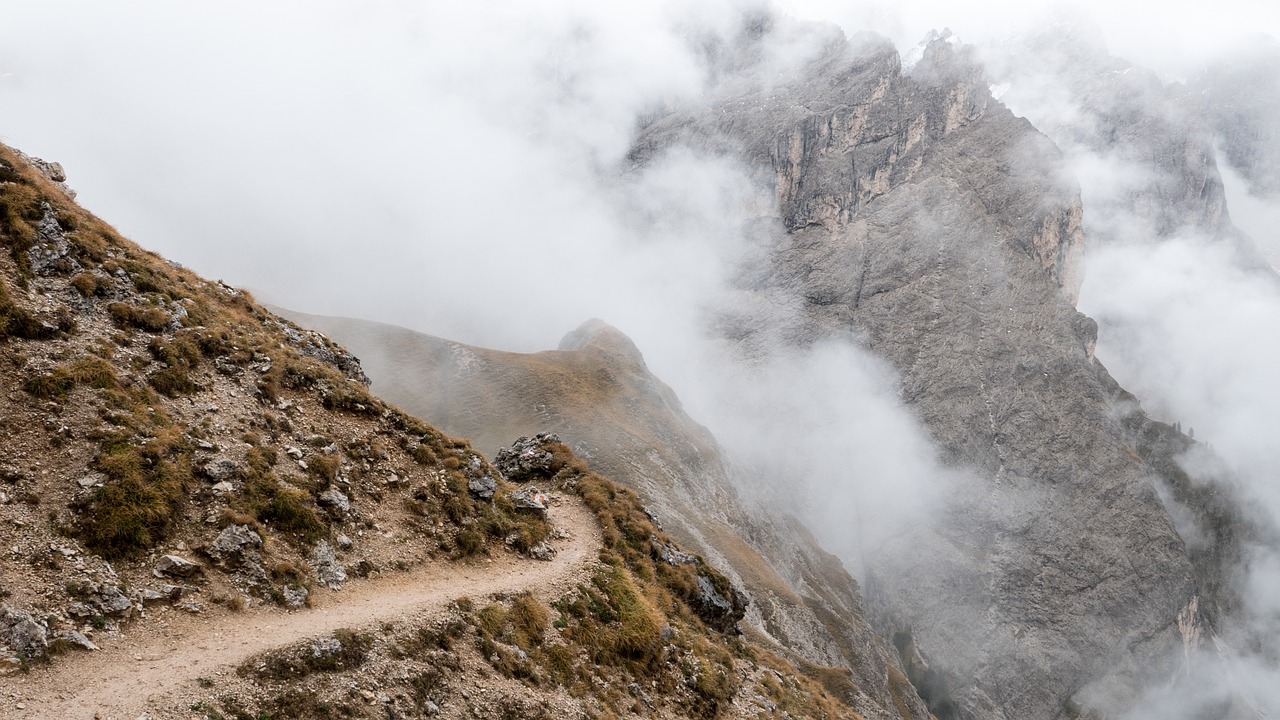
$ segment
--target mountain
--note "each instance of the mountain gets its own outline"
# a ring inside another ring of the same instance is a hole
[[[876,635],[867,623],[857,585],[838,560],[822,549],[796,518],[757,513],[735,492],[730,469],[712,435],[687,415],[673,391],[649,371],[637,346],[620,331],[595,319],[567,334],[557,350],[525,354],[479,348],[380,323],[279,310],[298,323],[319,329],[360,354],[378,392],[452,434],[473,438],[479,447],[502,448],[502,437],[554,432],[594,469],[636,490],[655,520],[685,546],[723,570],[751,601],[746,617],[748,632],[812,665],[816,677],[826,678],[833,693],[842,694],[867,718],[927,717],[892,645]]]
[[[0,382],[5,440],[0,449],[0,653],[5,717],[395,717],[556,716],[756,717],[760,714],[860,718],[849,682],[823,685],[772,648],[737,633],[747,601],[715,566],[690,554],[648,517],[634,493],[591,471],[555,438],[524,439],[493,463],[458,440],[372,395],[358,359],[325,337],[275,316],[242,291],[207,280],[136,246],[76,204],[52,167],[0,145]],[[896,689],[917,708],[921,703],[905,680]]]

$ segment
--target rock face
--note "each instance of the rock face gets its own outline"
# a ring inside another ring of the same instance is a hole
[[[1075,310],[1082,210],[1077,191],[1060,180],[1061,156],[1051,141],[990,97],[985,79],[965,51],[940,37],[927,45],[908,74],[891,46],[871,39],[837,46],[788,85],[727,96],[709,108],[676,113],[650,125],[636,145],[635,160],[643,164],[676,146],[728,148],[746,161],[775,202],[776,215],[755,223],[769,229],[770,258],[742,283],[771,310],[742,312],[726,321],[727,333],[751,353],[768,353],[780,342],[799,346],[852,335],[898,371],[902,398],[930,432],[948,464],[966,471],[947,499],[948,513],[931,527],[915,528],[872,558],[867,596],[881,630],[920,656],[913,678],[938,717],[1057,717],[1071,702],[1087,707],[1096,687],[1123,697],[1150,680],[1167,681],[1175,671],[1161,660],[1182,646],[1177,617],[1198,593],[1186,549],[1148,478],[1153,472],[1132,451],[1107,399],[1107,373],[1091,357],[1097,326]],[[1167,216],[1169,227],[1191,222],[1210,227],[1223,221],[1220,186],[1188,216]],[[1197,160],[1178,185],[1212,189],[1213,168]],[[1189,157],[1193,146],[1182,143],[1176,157]],[[1142,133],[1141,122],[1116,131]]]

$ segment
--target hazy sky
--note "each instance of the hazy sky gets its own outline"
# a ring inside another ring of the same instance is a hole
[[[477,343],[520,349],[546,348],[585,317],[603,316],[628,330],[666,366],[656,342],[679,313],[720,280],[713,261],[733,249],[725,230],[689,220],[679,232],[636,237],[634,226],[620,219],[634,191],[600,187],[599,168],[618,162],[630,141],[635,113],[697,93],[703,73],[678,35],[692,27],[726,33],[747,3],[732,0],[615,2],[499,0],[481,4],[430,2],[226,2],[6,0],[0,32],[0,138],[29,152],[63,162],[83,202],[143,245],[210,275],[257,289],[269,299],[309,311],[374,317]],[[1154,14],[1149,3],[1087,1],[1115,52],[1177,74],[1190,62],[1246,32],[1280,32],[1280,4],[1267,0],[1162,3]],[[803,17],[830,19],[849,32],[875,28],[906,48],[932,28],[946,26],[974,42],[1003,36],[1051,9],[1047,2],[863,2],[793,0],[782,6]],[[666,177],[666,197],[682,198],[707,184]],[[705,214],[724,196],[689,210]]]

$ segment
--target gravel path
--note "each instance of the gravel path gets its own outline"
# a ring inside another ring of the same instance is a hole
[[[0,679],[0,718],[66,718],[70,720],[133,720],[165,697],[195,685],[197,679],[235,671],[234,667],[255,654],[343,628],[358,628],[388,621],[399,621],[438,611],[460,596],[477,598],[499,592],[531,591],[543,597],[555,597],[585,578],[602,542],[594,515],[575,497],[566,495],[560,504],[551,508],[551,522],[568,536],[553,543],[558,552],[553,561],[540,562],[504,554],[490,562],[472,565],[443,563],[426,566],[415,571],[348,583],[340,592],[316,591],[311,609],[293,612],[262,606],[243,612],[193,616],[175,612],[165,613],[165,622],[138,622],[119,637],[101,640],[101,651],[62,656],[50,665],[35,668],[27,675]]]

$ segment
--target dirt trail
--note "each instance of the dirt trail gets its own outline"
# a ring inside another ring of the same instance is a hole
[[[313,609],[294,612],[262,607],[239,613],[193,616],[171,611],[164,616],[168,623],[138,624],[120,637],[104,640],[100,652],[69,654],[26,675],[0,679],[0,696],[18,693],[20,697],[0,697],[0,718],[134,720],[147,709],[149,702],[195,684],[198,678],[229,672],[251,655],[344,628],[353,628],[432,613],[460,596],[482,597],[494,593],[530,590],[548,599],[583,579],[602,542],[595,518],[577,497],[567,496],[549,512],[553,525],[567,533],[567,538],[553,542],[558,552],[550,563],[503,555],[489,563],[473,565],[433,564],[411,572],[349,583],[339,592],[315,592]]]

